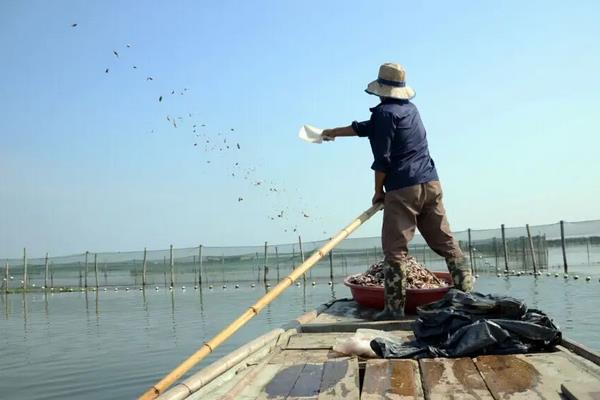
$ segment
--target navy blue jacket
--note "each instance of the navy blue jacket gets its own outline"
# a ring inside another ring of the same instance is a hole
[[[376,107],[369,109],[372,113],[369,120],[361,122],[353,121],[352,127],[358,136],[369,138],[374,158],[371,168],[376,171],[386,172],[386,178],[384,184],[386,192],[393,190],[414,185],[438,180],[437,172],[433,161],[429,153],[425,130],[416,106],[407,100],[386,99]]]

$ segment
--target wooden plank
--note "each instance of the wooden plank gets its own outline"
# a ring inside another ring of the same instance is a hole
[[[234,398],[232,399],[247,400],[256,399],[260,392],[272,379],[283,366],[274,364],[269,364],[265,365],[256,365],[251,368],[254,369],[259,369],[258,373],[253,377],[251,385],[246,385],[240,393],[235,393],[235,395],[231,395],[230,390],[237,385],[237,383],[243,379],[243,376],[238,378],[234,381],[227,385],[222,385],[210,393],[198,396],[194,394],[187,398],[190,400],[199,399],[206,400],[220,400]]]
[[[600,366],[600,354],[595,352],[591,350],[579,343],[575,341],[568,338],[563,337],[561,344],[566,348],[578,355],[585,358],[590,361]]]
[[[548,398],[558,398],[556,395],[562,391],[561,385],[573,388],[582,388],[590,386],[594,387],[600,390],[600,368],[594,364],[585,360],[574,357],[565,352],[560,351],[552,353],[532,354],[518,356],[533,365],[540,374],[540,380],[535,390],[543,394]]]
[[[365,400],[372,400],[386,398],[397,400],[420,399],[424,399],[417,362],[413,360],[369,360],[367,363],[361,398]]]
[[[318,400],[331,400],[336,399],[355,400],[359,400],[359,375],[358,362],[356,358],[339,358],[341,359],[330,360],[325,363],[323,375],[318,396]]]
[[[412,327],[414,323],[414,319],[406,319],[408,320],[388,321],[357,321],[343,322],[321,323],[311,323],[304,325],[302,325],[300,329],[302,333],[315,333],[338,332],[354,332],[358,329],[372,329],[388,331],[412,331]]]
[[[467,400],[472,399],[484,400],[493,398],[475,365],[470,358],[447,359],[441,358],[423,359],[419,360],[425,397],[428,400],[434,400],[447,399],[449,393],[458,398]]]
[[[290,393],[294,385],[298,379],[301,373],[304,368],[305,364],[296,364],[294,365],[284,366],[279,370],[277,372],[269,382],[264,386],[256,397],[257,400],[278,400],[286,399]]]
[[[365,322],[373,320],[373,315],[380,311],[376,309],[361,307],[353,300],[338,300],[320,314],[316,318],[306,325],[319,324],[339,323],[340,322],[346,323],[355,322]],[[412,322],[415,320],[415,316],[408,316],[404,319]]]
[[[331,349],[338,338],[349,338],[353,333],[341,333],[339,332],[335,333],[304,334],[298,334],[291,337],[284,349]]]
[[[320,363],[316,364],[308,363],[305,364],[303,369],[291,390],[287,398],[288,400],[311,399],[317,399],[319,392],[321,380],[323,374],[324,364]]]
[[[561,385],[561,390],[563,395],[569,400],[600,400],[600,385],[597,384],[591,385],[590,384],[582,386],[579,384],[566,383]]]
[[[475,364],[481,374],[495,400],[532,399],[544,399],[547,397],[539,391],[539,387],[541,376],[540,372],[530,363],[522,358],[513,355],[499,356],[491,355],[493,356],[483,356],[475,358]]]
[[[309,351],[299,350],[283,350],[274,356],[269,362],[273,364],[283,364],[288,365],[310,363],[323,363],[329,359],[337,356],[333,351],[317,349]]]
[[[363,386],[361,396],[361,400],[373,400],[381,398],[389,386],[388,365],[390,360],[380,359],[372,360],[367,361],[363,383]]]

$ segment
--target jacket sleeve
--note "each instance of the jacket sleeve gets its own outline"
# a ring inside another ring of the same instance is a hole
[[[370,141],[374,159],[371,169],[382,172],[389,172],[391,161],[391,147],[393,139],[394,139],[395,127],[393,115],[388,113],[373,113],[371,119],[371,127],[372,133],[370,137]]]
[[[353,121],[351,125],[353,130],[356,132],[357,136],[362,137],[370,137],[372,131],[371,128],[371,120],[367,120],[365,121],[360,122],[356,121]]]

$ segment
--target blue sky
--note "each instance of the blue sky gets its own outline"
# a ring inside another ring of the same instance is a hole
[[[32,254],[66,254],[84,251],[132,250],[175,246],[256,244],[295,241],[299,232],[306,241],[330,236],[369,205],[373,190],[369,142],[355,138],[324,145],[308,145],[295,136],[303,123],[330,128],[368,117],[377,99],[362,92],[382,62],[400,62],[407,68],[409,84],[417,90],[415,101],[427,129],[431,151],[444,187],[446,207],[454,230],[599,218],[596,202],[600,195],[598,149],[600,95],[599,2],[443,2],[253,1],[189,2],[80,1],[4,1],[0,3],[0,157],[0,256],[17,256],[25,245]],[[205,151],[203,139],[219,142],[228,137],[229,151]],[[378,235],[381,221],[379,216],[358,231],[357,236]],[[176,118],[177,129],[165,117]]]

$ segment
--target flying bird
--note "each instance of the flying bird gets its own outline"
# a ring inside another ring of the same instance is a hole
[[[153,79],[153,77],[152,76],[148,76],[146,79],[148,82],[148,80],[152,81]]]
[[[162,102],[163,96],[160,96],[158,100],[160,102]]]
[[[241,148],[239,144],[238,142],[237,147],[238,149],[242,149]]]
[[[71,26],[72,28],[73,26],[73,28],[78,26],[78,24],[77,23],[73,23]]]
[[[126,44],[126,47],[129,48],[132,46],[130,44]]]
[[[105,71],[105,73],[109,73],[109,68],[106,68]]]
[[[119,58],[119,55],[117,51],[113,50],[113,54],[118,58]]]
[[[244,198],[240,197],[238,198],[238,202],[240,202],[244,200],[242,199]]]
[[[133,69],[137,69],[137,66],[133,65]]]

